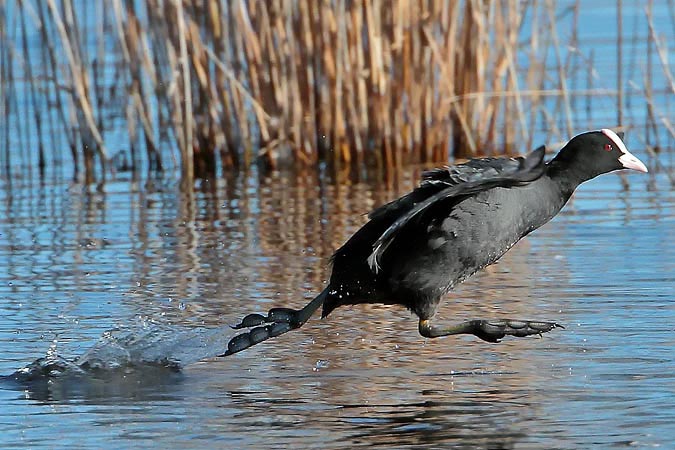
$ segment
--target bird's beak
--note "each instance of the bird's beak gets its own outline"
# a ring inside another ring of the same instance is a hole
[[[623,168],[636,170],[647,174],[648,170],[644,163],[632,154],[630,152],[626,152],[617,159],[622,164]]]

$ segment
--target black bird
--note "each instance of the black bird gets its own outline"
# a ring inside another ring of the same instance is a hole
[[[370,220],[349,239],[332,257],[332,272],[327,288],[302,309],[272,308],[267,315],[249,314],[235,328],[253,328],[233,338],[223,356],[233,354],[265,340],[302,326],[319,307],[323,305],[322,318],[340,306],[373,303],[404,306],[419,316],[419,333],[429,338],[458,334],[472,334],[486,341],[495,342],[507,335],[520,337],[544,333],[558,327],[557,323],[517,320],[471,320],[449,327],[432,326],[431,322],[441,298],[458,284],[482,268],[495,262],[520,239],[549,221],[559,212],[580,184],[601,174],[620,169],[632,169],[647,173],[645,165],[628,151],[620,135],[608,129],[582,133],[571,139],[549,163],[544,163],[545,147],[540,147],[525,157],[474,159],[459,165],[432,170],[423,174],[420,186],[406,195],[374,210],[368,216]]]

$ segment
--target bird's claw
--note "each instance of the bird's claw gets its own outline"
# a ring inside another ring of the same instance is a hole
[[[232,329],[252,328],[268,323],[281,323],[294,324],[296,321],[297,311],[289,308],[273,308],[268,312],[267,316],[255,313],[246,315],[239,324],[234,325],[230,325]]]
[[[231,339],[226,352],[217,356],[227,356],[238,352],[264,341],[270,338],[278,336],[302,325],[301,321],[298,317],[298,311],[288,308],[273,308],[265,315],[253,313],[245,316],[239,324],[229,326],[234,329],[250,328],[250,330],[240,334]]]
[[[524,337],[534,335],[539,336],[556,328],[565,328],[561,325],[554,322],[530,321],[503,319],[499,320],[475,320],[471,321],[474,335],[485,341],[495,343],[499,342],[504,336]]]

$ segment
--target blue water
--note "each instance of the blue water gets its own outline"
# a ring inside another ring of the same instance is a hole
[[[97,343],[102,370],[25,383],[0,382],[0,447],[260,447],[344,448],[348,447],[575,448],[631,446],[669,448],[675,435],[674,287],[675,283],[675,196],[667,176],[654,170],[650,175],[631,174],[627,191],[616,174],[606,175],[582,187],[561,215],[513,248],[500,262],[461,286],[445,302],[437,320],[446,323],[472,318],[513,317],[556,321],[566,326],[538,338],[510,339],[492,345],[468,336],[426,340],[419,336],[415,319],[399,308],[372,305],[339,310],[327,320],[313,319],[300,330],[228,358],[214,358],[233,334],[226,326],[245,314],[275,306],[300,307],[323,288],[329,254],[365,220],[362,213],[396,193],[369,183],[334,184],[308,177],[250,175],[224,180],[186,196],[172,183],[158,183],[152,190],[125,182],[108,184],[103,194],[63,183],[34,188],[17,183],[2,188],[0,230],[0,295],[0,374],[7,375],[41,357],[80,361]],[[181,371],[150,363],[164,360],[183,366]],[[414,175],[411,170],[398,189],[408,188]]]
[[[301,329],[228,358],[217,358],[234,332],[227,327],[251,312],[264,312],[274,306],[301,307],[324,288],[331,252],[365,222],[364,213],[412,188],[421,168],[406,168],[385,181],[328,180],[314,173],[261,175],[253,168],[237,175],[224,174],[216,181],[199,181],[193,190],[180,190],[174,171],[155,179],[144,174],[139,182],[121,170],[99,188],[70,182],[73,170],[67,149],[44,129],[49,165],[44,180],[38,179],[36,142],[22,65],[14,64],[18,112],[0,122],[0,136],[5,136],[11,173],[0,176],[0,331],[0,405],[0,448],[360,448],[553,448],[673,447],[675,436],[675,232],[675,203],[671,125],[675,100],[652,47],[653,119],[648,117],[644,89],[649,62],[643,4],[624,1],[624,62],[617,63],[615,3],[581,2],[578,49],[562,45],[561,59],[575,54],[566,76],[572,90],[597,89],[607,94],[571,97],[571,117],[555,96],[542,103],[534,145],[568,139],[567,119],[575,132],[616,125],[616,72],[623,73],[628,147],[649,163],[649,175],[631,174],[624,180],[614,173],[585,184],[557,218],[519,243],[498,263],[462,285],[446,299],[437,317],[438,324],[474,318],[513,318],[557,321],[565,326],[539,338],[511,339],[492,345],[468,336],[426,340],[417,333],[417,320],[401,308],[372,305],[337,310],[328,320],[312,319]],[[654,26],[673,61],[673,3],[655,2]],[[111,153],[129,147],[127,126],[113,126],[103,131]],[[557,21],[560,42],[569,42],[574,15],[568,12]],[[17,2],[7,2],[4,10],[16,43]],[[559,87],[554,54],[549,54],[547,88]],[[43,120],[55,115],[42,96],[37,100]],[[645,142],[664,149],[656,158],[645,155]],[[176,146],[162,147],[169,168]],[[27,37],[30,48],[42,45],[35,32]],[[115,122],[125,111],[106,111]],[[561,10],[575,2],[558,2]],[[43,63],[35,56],[34,70]]]

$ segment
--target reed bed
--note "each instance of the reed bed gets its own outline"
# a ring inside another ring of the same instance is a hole
[[[446,162],[449,158],[519,151],[535,146],[534,135],[545,127],[549,136],[564,138],[576,131],[579,113],[577,98],[603,97],[617,103],[617,116],[610,125],[624,125],[625,82],[619,69],[616,83],[598,83],[594,76],[594,54],[582,54],[577,47],[580,2],[469,0],[262,0],[111,0],[104,2],[65,0],[5,0],[0,18],[0,79],[1,97],[0,154],[7,173],[16,158],[38,164],[41,176],[56,161],[70,159],[75,177],[88,183],[105,180],[108,173],[128,170],[135,174],[179,170],[187,182],[261,161],[271,168],[282,165],[360,168],[373,166],[389,170],[410,162]],[[650,6],[645,11],[653,53],[674,90],[666,43],[653,23]],[[660,92],[646,77],[644,85],[628,85],[654,104],[651,123],[663,123],[675,137],[669,117],[651,100]],[[618,65],[624,57],[621,31],[616,45]],[[616,25],[622,30],[620,9]]]

